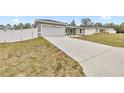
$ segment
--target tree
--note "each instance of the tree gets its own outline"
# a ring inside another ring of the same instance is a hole
[[[32,24],[31,27],[34,28],[35,28],[35,24]]]
[[[72,20],[71,24],[72,26],[76,26],[75,21],[76,20]]]
[[[98,27],[102,27],[102,23],[98,22],[97,23],[96,22],[94,26]]]
[[[82,22],[81,26],[89,26],[93,25],[93,24],[89,18],[85,18],[87,19],[81,19],[81,24]]]
[[[32,25],[29,23],[24,23],[26,24],[20,23],[18,25],[14,24],[16,25],[13,25],[13,27],[15,30],[22,29],[28,29],[32,28]]]
[[[0,25],[0,27],[4,27],[4,25]]]
[[[116,25],[115,27],[115,31],[116,29],[117,33],[124,33],[124,23],[123,23],[119,25]]]
[[[115,24],[113,23],[108,23],[104,24],[104,27],[115,27]]]
[[[109,26],[111,27],[115,27],[115,24],[114,23],[110,23]]]
[[[13,29],[17,30],[17,25],[15,25],[17,24],[13,25]]]
[[[23,29],[28,29],[32,27],[30,23],[25,23],[25,26],[24,24]]]
[[[23,23],[19,23],[16,28],[18,30],[19,29],[23,29],[23,25],[24,27]]]

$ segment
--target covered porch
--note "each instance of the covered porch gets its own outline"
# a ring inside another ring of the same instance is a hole
[[[72,36],[76,35],[76,29],[70,28],[66,28],[66,36]]]
[[[83,28],[78,26],[67,26],[66,29],[66,36],[75,36],[84,34]]]

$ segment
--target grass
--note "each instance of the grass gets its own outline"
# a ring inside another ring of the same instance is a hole
[[[25,76],[29,77],[34,76],[45,76],[43,77],[52,76],[50,77],[57,76],[85,76],[81,67],[77,62],[68,56],[50,43],[44,39],[42,38],[37,38],[39,39],[30,40],[21,42],[13,43],[0,44],[0,76]]]
[[[85,35],[80,37],[76,37],[79,39],[86,40],[94,42],[103,44],[117,47],[124,47],[124,34],[113,34],[103,33],[99,33],[97,34],[89,35]]]

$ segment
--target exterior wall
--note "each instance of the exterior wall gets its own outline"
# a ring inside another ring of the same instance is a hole
[[[76,35],[79,35],[80,33],[80,29],[76,29]]]
[[[0,42],[3,42],[1,43],[6,42],[13,42],[27,40],[35,38],[39,37],[38,36],[38,30],[35,28],[31,29],[25,29],[21,31],[22,30],[11,30],[3,31],[5,30],[0,30]]]
[[[106,28],[106,32],[111,33],[115,33],[117,32],[113,29],[115,28]]]
[[[41,25],[42,24],[38,23],[36,28],[38,29],[38,37],[42,36],[41,35]]]
[[[100,33],[100,28],[96,28],[96,33]]]
[[[76,29],[76,35],[84,35],[85,33],[86,32],[82,29],[81,28],[81,32],[80,34],[80,29]]]
[[[56,25],[46,24],[41,24],[41,36],[46,36],[50,37],[54,36],[58,37],[61,36],[59,37],[64,36],[65,36],[66,32],[65,34],[66,30],[65,26]]]
[[[101,31],[101,29],[102,29],[106,32],[111,33],[115,33],[117,32],[113,29],[115,28],[96,28],[94,27],[95,28],[91,27],[93,28],[82,28],[81,32],[83,33],[80,33],[80,29],[78,28],[76,28],[75,32],[76,31],[75,35],[77,36],[82,35],[91,35],[96,33],[100,33]],[[70,29],[71,29],[71,28],[70,27]]]
[[[80,32],[80,29],[76,29],[76,34],[78,35],[82,34]]]
[[[97,33],[96,30],[96,28],[86,28],[85,31],[85,35],[91,35]]]

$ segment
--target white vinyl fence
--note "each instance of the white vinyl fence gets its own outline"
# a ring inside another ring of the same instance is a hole
[[[9,30],[3,31],[5,30],[0,30],[0,43],[7,42],[13,42],[27,40],[35,38],[39,37],[38,36],[38,32],[37,28],[33,28],[31,29],[17,30]]]

